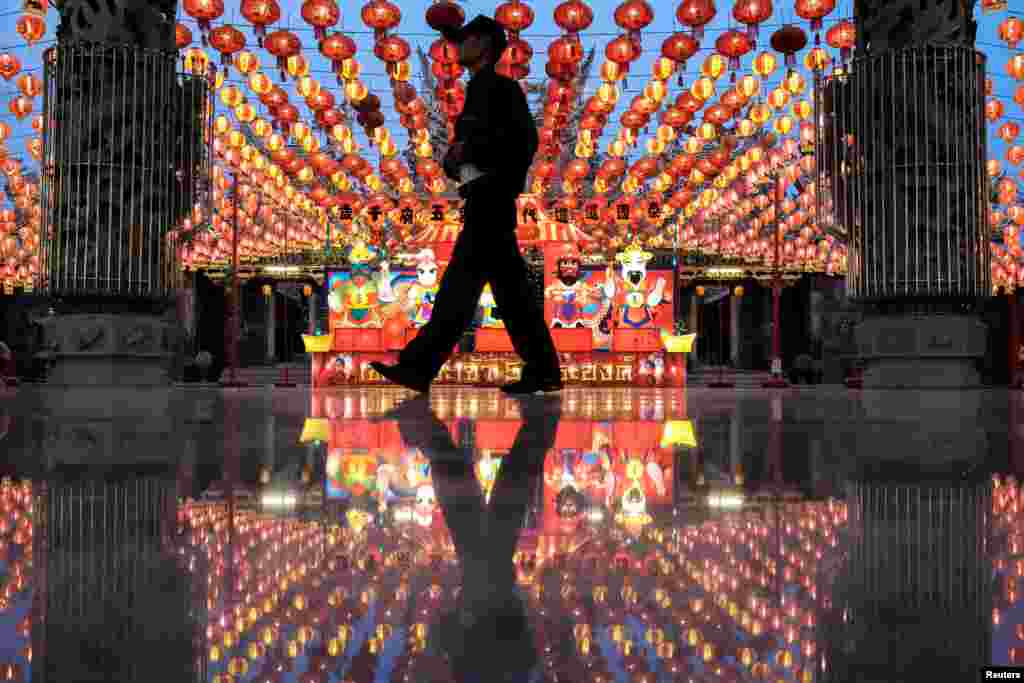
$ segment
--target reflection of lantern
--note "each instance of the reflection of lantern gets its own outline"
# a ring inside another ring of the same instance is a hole
[[[734,295],[737,297],[742,297],[744,292],[744,289],[741,285],[737,285],[734,289]]]
[[[303,295],[308,298],[312,295],[313,290],[311,286],[307,284],[303,286]]]
[[[703,297],[705,293],[705,289],[704,286],[699,285],[695,288],[695,292],[698,297]]]
[[[262,292],[263,296],[267,298],[271,297],[273,290],[272,286],[268,284],[264,284],[262,287]]]

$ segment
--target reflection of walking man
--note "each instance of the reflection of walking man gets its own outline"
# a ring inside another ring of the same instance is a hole
[[[446,38],[460,45],[460,63],[472,72],[463,112],[456,123],[455,141],[443,164],[449,177],[462,183],[458,191],[465,200],[465,220],[439,287],[430,319],[400,354],[398,365],[371,364],[377,372],[393,382],[424,393],[475,316],[485,283],[490,283],[498,309],[516,351],[524,360],[522,379],[502,388],[509,393],[533,393],[559,390],[562,386],[558,356],[528,278],[527,267],[519,251],[515,230],[517,223],[516,197],[521,193],[538,144],[538,134],[523,91],[516,82],[496,73],[494,66],[508,44],[503,29],[493,20],[481,15]]]
[[[524,419],[510,452],[502,459],[488,503],[473,469],[473,452],[456,446],[447,428],[432,412],[426,397],[418,397],[402,404],[384,419],[396,419],[403,440],[409,446],[420,448],[430,460],[433,483],[444,520],[449,529],[462,571],[462,585],[453,609],[447,609],[438,629],[440,646],[450,663],[455,681],[493,681],[497,683],[524,683],[537,679],[533,676],[538,660],[524,600],[516,583],[516,571],[513,558],[533,495],[542,479],[545,458],[554,443],[562,408],[557,398],[522,399],[521,412]]]

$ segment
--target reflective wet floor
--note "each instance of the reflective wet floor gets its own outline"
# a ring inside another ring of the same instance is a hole
[[[392,389],[310,390],[190,388],[151,390],[24,388],[0,398],[0,680],[47,681],[387,682],[502,681],[768,681],[772,682],[974,680],[983,664],[1024,665],[1024,535],[1022,501],[1024,396],[1017,392],[860,392],[821,386],[781,390],[670,390],[572,389],[555,398],[512,399],[493,389],[439,388],[423,399]]]

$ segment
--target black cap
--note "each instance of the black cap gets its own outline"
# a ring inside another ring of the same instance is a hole
[[[478,15],[460,28],[446,28],[441,31],[444,38],[454,43],[459,44],[467,37],[471,35],[491,36],[497,60],[505,51],[508,43],[504,28],[492,18],[484,15]]]

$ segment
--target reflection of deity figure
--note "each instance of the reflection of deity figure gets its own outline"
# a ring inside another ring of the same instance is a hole
[[[664,377],[664,357],[659,353],[652,353],[647,358],[642,360],[640,366],[638,373],[639,376],[648,378],[649,383],[654,384],[660,384]]]
[[[497,307],[495,299],[489,283],[483,289],[478,305],[480,310],[480,327],[487,328],[503,328],[504,324],[501,320],[494,317],[494,311]]]
[[[554,472],[550,472],[546,477],[546,482],[548,486],[557,491],[555,498],[555,511],[558,517],[566,521],[571,521],[576,519],[583,513],[586,506],[586,500],[580,489],[580,485],[576,475],[578,467],[579,454],[574,449],[564,449],[560,451],[561,462]]]
[[[381,327],[382,323],[378,309],[380,301],[386,301],[391,298],[388,263],[384,262],[381,266],[380,298],[378,301],[378,286],[373,277],[370,263],[373,256],[364,243],[359,243],[351,250],[349,258],[351,263],[350,281],[346,283],[340,280],[335,281],[328,296],[328,304],[332,313],[342,318],[334,323],[336,327],[350,328]]]
[[[328,386],[340,383],[351,381],[355,374],[355,363],[353,357],[349,354],[339,354],[326,362],[320,372],[317,381],[317,386]]]
[[[438,267],[433,249],[424,248],[415,256],[416,264],[416,281],[410,285],[398,298],[404,311],[414,326],[418,328],[429,322],[437,292],[439,288]],[[395,301],[395,296],[391,293],[389,284],[385,300],[382,288],[382,300]]]
[[[437,504],[434,488],[431,484],[425,484],[418,487],[413,510],[413,518],[420,526],[430,526],[433,520]]]
[[[617,316],[617,325],[635,329],[649,326],[654,320],[654,309],[668,299],[663,295],[666,284],[665,278],[658,278],[653,288],[649,288],[646,281],[647,271],[647,263],[653,258],[653,254],[642,249],[638,242],[634,241],[621,253],[615,257],[621,267],[621,289],[617,287],[612,266],[608,266],[604,287],[605,295],[616,302]]]
[[[604,300],[602,288],[590,285],[580,278],[580,256],[575,247],[567,244],[559,255],[556,264],[556,275],[559,280],[545,288],[545,298],[555,300],[555,310],[552,322],[552,328],[592,328],[603,315],[602,313],[591,319],[584,318],[584,307],[591,303],[599,303]]]

